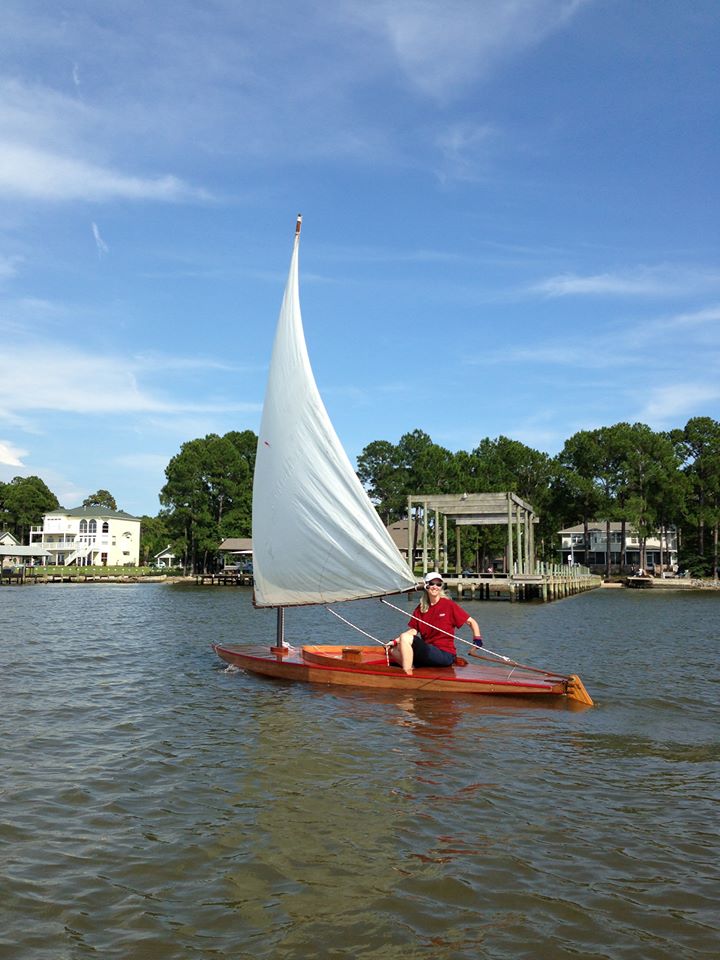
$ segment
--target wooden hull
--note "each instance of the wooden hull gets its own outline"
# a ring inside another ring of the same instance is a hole
[[[385,690],[401,690],[442,695],[506,695],[526,697],[566,697],[589,705],[593,703],[578,677],[563,677],[490,662],[486,659],[475,659],[466,665],[443,668],[416,668],[410,677],[398,667],[388,665],[383,651],[377,647],[310,645],[286,654],[265,648],[218,644],[212,647],[223,661],[256,674],[286,680],[325,684],[336,684]]]

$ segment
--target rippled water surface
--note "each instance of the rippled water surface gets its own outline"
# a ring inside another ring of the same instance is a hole
[[[350,958],[381,960],[428,958],[612,958],[677,960],[720,956],[718,912],[718,664],[720,595],[601,590],[543,606],[493,602],[464,604],[481,623],[487,645],[524,662],[580,674],[598,706],[588,709],[488,698],[443,699],[286,684],[226,670],[210,650],[211,641],[273,640],[274,615],[253,610],[245,588],[91,584],[0,587],[1,668],[0,956],[22,960],[77,958]],[[288,612],[289,640],[364,642],[322,609]],[[364,629],[384,638],[397,633],[404,620],[374,601],[343,608]]]

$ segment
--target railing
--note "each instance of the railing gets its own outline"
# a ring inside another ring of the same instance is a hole
[[[60,540],[53,540],[49,539],[41,540],[38,545],[51,552],[60,552],[68,550],[99,549],[103,545],[108,545],[109,540],[95,537],[91,538],[85,535],[71,537]]]

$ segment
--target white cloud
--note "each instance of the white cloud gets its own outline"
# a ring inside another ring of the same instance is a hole
[[[394,103],[387,89],[399,80],[421,96],[442,99],[461,90],[564,26],[589,0],[367,0],[345,0],[331,9],[316,0],[294,7],[281,0],[267,0],[261,13],[250,12],[231,0],[218,0],[208,10],[190,0],[176,0],[171,15],[134,1],[99,17],[90,8],[66,12],[49,7],[27,11],[19,1],[5,24],[4,41],[9,79],[0,77],[0,142],[8,145],[0,159],[0,189],[36,199],[84,199],[141,198],[180,201],[206,198],[207,193],[173,174],[178,151],[206,159],[212,154],[218,176],[246,161],[331,157],[366,163],[419,162],[415,140],[437,141],[427,114],[417,123],[395,123],[371,101],[382,84],[385,104]],[[449,125],[438,141],[451,166],[445,174],[475,178],[477,157],[487,149],[488,128],[483,122]],[[164,176],[147,175],[148,170],[170,171]],[[24,72],[33,82],[19,81]]]
[[[614,318],[583,328],[583,332],[538,332],[530,345],[522,343],[463,356],[463,362],[469,365],[486,367],[527,365],[533,368],[546,368],[557,371],[594,371],[635,369],[633,381],[651,383],[659,378],[665,380],[684,365],[694,355],[701,355],[710,367],[720,349],[720,307],[713,306],[695,311],[670,316]]]
[[[20,262],[20,258],[16,256],[10,257],[0,256],[0,282],[10,279],[16,276],[18,271],[17,268]]]
[[[48,201],[81,199],[94,202],[113,199],[148,200],[171,202],[211,199],[208,191],[191,185],[171,174],[147,176],[121,169],[120,165],[107,161],[106,156],[119,150],[124,154],[123,139],[132,137],[129,121],[133,111],[121,112],[116,102],[99,100],[98,105],[89,105],[77,98],[37,83],[24,83],[18,80],[0,77],[0,195]],[[145,116],[146,110],[139,110],[138,115]]]
[[[192,187],[176,177],[168,175],[152,179],[130,175],[78,159],[20,144],[3,143],[0,147],[0,194],[4,193],[14,198],[19,197],[56,201],[80,200],[103,201],[115,199],[168,201],[172,202],[193,199],[210,199],[206,191]]]
[[[6,352],[7,368],[0,382],[0,407],[9,418],[14,412],[27,416],[34,411],[49,411],[77,414],[141,414],[174,415],[182,413],[217,413],[217,406],[211,403],[200,403],[163,398],[145,389],[139,381],[139,372],[150,375],[154,369],[145,362],[141,365],[126,357],[90,353],[68,346],[44,343],[7,347]],[[253,403],[236,402],[223,404],[223,410],[233,412],[254,412],[260,405]],[[27,370],[32,370],[33,390],[27,391]]]
[[[101,236],[99,229],[96,223],[92,222],[91,226],[99,258],[101,257],[109,252],[109,248]]]
[[[28,451],[20,448],[8,441],[0,441],[0,465],[16,467],[23,467],[22,458],[28,455]]]
[[[266,369],[266,365],[255,368],[251,367],[246,364],[239,364],[207,357],[167,355],[151,352],[135,355],[133,362],[136,369],[150,372],[167,371],[218,371],[236,373],[245,373],[259,369]]]
[[[657,428],[676,423],[702,409],[720,400],[720,385],[715,383],[689,382],[681,382],[651,389],[647,401],[638,413],[637,419]]]
[[[437,141],[444,163],[442,177],[451,176],[456,179],[476,180],[487,167],[487,161],[492,143],[497,135],[497,130],[490,124],[472,121],[463,121],[450,126],[438,135]]]
[[[649,297],[686,296],[720,288],[720,275],[719,271],[677,267],[670,265],[661,265],[653,267],[640,267],[622,272],[610,272],[585,276],[569,273],[553,276],[531,287],[529,291],[553,298],[572,296],[592,296]]]
[[[667,322],[667,326],[684,327],[699,327],[714,324],[720,322],[720,306],[713,306],[701,310],[685,313],[678,314],[670,318]]]
[[[359,10],[355,4],[348,8],[350,14],[384,37],[391,47],[403,72],[417,89],[434,97],[445,97],[465,85],[487,75],[502,62],[539,43],[548,35],[562,28],[589,0],[487,0],[396,0],[365,0]]]
[[[174,454],[134,453],[116,457],[112,460],[115,464],[129,469],[152,473],[163,472],[165,468]]]

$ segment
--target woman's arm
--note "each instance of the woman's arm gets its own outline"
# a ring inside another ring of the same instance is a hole
[[[479,626],[477,622],[473,617],[469,617],[466,623],[472,631],[473,637],[473,642],[478,646],[483,646],[481,634]]]

